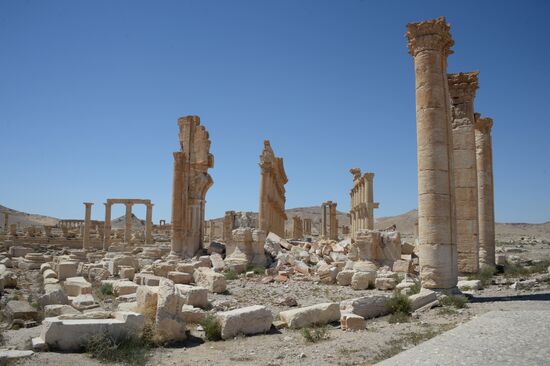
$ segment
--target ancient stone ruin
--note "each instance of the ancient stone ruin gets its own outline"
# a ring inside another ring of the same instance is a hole
[[[374,230],[374,209],[379,207],[379,203],[374,202],[373,193],[373,185],[374,173],[364,173],[362,176],[360,168],[353,168],[349,170],[353,177],[353,187],[350,192],[351,204],[350,217],[352,238],[356,239],[356,232],[363,229]]]

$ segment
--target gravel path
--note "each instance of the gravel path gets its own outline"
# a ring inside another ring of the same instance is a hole
[[[397,355],[376,365],[382,366],[401,365],[522,365],[530,365],[537,366],[550,364],[550,349],[549,345],[550,333],[550,303],[547,310],[527,311],[492,311],[482,315],[458,327]]]

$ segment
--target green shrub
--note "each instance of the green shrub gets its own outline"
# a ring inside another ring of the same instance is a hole
[[[105,334],[91,336],[84,347],[86,352],[101,362],[109,362],[122,363],[128,365],[145,365],[149,357],[150,344],[142,338],[129,336],[120,338],[114,338]]]
[[[204,330],[206,340],[213,341],[217,341],[221,340],[221,326],[217,318],[213,315],[209,315],[200,323]]]
[[[421,291],[421,285],[420,281],[415,281],[414,285],[410,287],[410,295],[417,294]]]
[[[315,327],[310,327],[302,328],[301,331],[302,336],[304,337],[305,341],[311,343],[315,343],[329,338],[329,334],[327,330],[326,326],[317,326]]]
[[[504,276],[507,277],[519,277],[528,275],[531,273],[529,269],[518,264],[508,261],[506,261],[503,267],[504,267]]]
[[[461,308],[465,308],[467,303],[468,303],[468,298],[464,296],[458,295],[454,295],[456,296],[446,296],[442,298],[438,301],[441,306],[451,306],[459,309]]]
[[[247,272],[251,271],[254,272],[255,275],[261,275],[265,274],[265,267],[260,266],[256,266],[251,264],[247,266]]]
[[[226,280],[234,280],[238,278],[238,276],[237,272],[233,270],[228,270],[230,271],[225,272],[224,277],[225,275]]]
[[[112,283],[103,283],[100,288],[100,291],[102,295],[109,296],[113,295],[113,287]]]
[[[492,279],[495,273],[496,273],[496,269],[492,266],[484,265],[479,270],[477,274],[467,277],[471,280],[480,280],[481,282],[483,287],[489,286],[492,283]]]
[[[407,296],[396,292],[386,303],[387,308],[391,314],[400,313],[409,314],[411,311],[411,302]]]

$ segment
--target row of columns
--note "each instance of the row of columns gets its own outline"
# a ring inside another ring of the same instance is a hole
[[[350,217],[352,236],[354,238],[358,230],[366,229],[373,230],[374,228],[374,209],[379,207],[379,203],[374,202],[373,191],[373,185],[374,173],[367,172],[361,175],[361,170],[357,168],[354,168],[350,170],[354,177],[354,183],[350,193],[351,206]]]
[[[454,43],[450,34],[450,28],[444,18],[407,25],[408,51],[413,56],[415,69],[418,176],[418,217],[420,273],[423,288],[451,289],[456,286],[460,263],[460,271],[478,271],[477,257],[481,254],[480,263],[494,265],[494,213],[492,183],[492,155],[490,141],[490,128],[486,131],[487,122],[479,122],[473,112],[473,100],[477,86],[477,73],[447,75],[447,58]],[[478,249],[477,231],[493,236],[483,244],[485,249]],[[484,251],[493,253],[487,255]]]
[[[327,201],[322,204],[321,209],[322,209],[321,216],[321,237],[326,239],[337,240],[338,238],[338,224],[336,216],[336,211],[337,203],[331,201]]]

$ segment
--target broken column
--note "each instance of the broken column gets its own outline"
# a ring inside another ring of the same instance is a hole
[[[475,117],[475,135],[477,171],[478,205],[479,231],[479,261],[481,265],[495,266],[495,225],[494,202],[493,172],[492,153],[492,142],[491,131],[494,121],[490,118],[482,118],[476,112]]]
[[[361,175],[361,170],[358,168],[353,168],[349,170],[353,177],[353,187],[350,192],[351,204],[351,208],[350,215],[352,238],[356,237],[355,233],[359,230],[367,229],[372,230],[374,229],[374,209],[379,207],[379,203],[373,201],[373,183],[374,173],[370,173],[368,172]]]
[[[407,25],[408,49],[414,59],[416,86],[416,109],[418,176],[418,186],[419,196],[418,201],[420,276],[423,288],[452,289],[457,285],[457,251],[454,230],[455,215],[453,198],[454,190],[452,155],[452,137],[450,125],[450,111],[447,75],[447,57],[451,52],[450,48],[454,43],[450,34],[450,28],[444,17],[436,19]]]
[[[109,202],[105,203],[104,202],[105,208],[105,218],[104,225],[103,244],[103,250],[108,250],[109,246],[110,246],[111,226],[111,205]]]
[[[224,216],[222,237],[224,242],[227,243],[231,241],[232,241],[232,231],[235,227],[235,223],[236,215],[235,211],[226,211]]]
[[[146,213],[145,234],[145,244],[153,244],[152,233],[152,225],[153,227],[152,220],[152,214],[153,204],[151,203],[147,203],[146,206]]]
[[[9,230],[8,225],[9,218],[9,214],[8,212],[4,212],[4,226],[3,228],[4,234],[8,234]]]
[[[132,209],[133,203],[125,203],[125,226],[124,237],[124,241],[126,244],[130,244],[132,236]]]
[[[451,95],[453,147],[456,218],[456,241],[458,256],[458,273],[477,273],[479,268],[478,217],[478,211],[476,158],[474,104],[475,93],[478,88],[478,72],[448,74],[449,91]]]
[[[283,159],[275,156],[268,140],[264,140],[264,148],[260,157],[261,179],[260,177],[259,222],[259,229],[267,233],[272,232],[281,237],[285,237],[285,230],[284,225],[287,218],[285,211],[285,203],[286,199],[284,186],[288,181],[284,168]]]
[[[299,216],[295,215],[294,217],[293,215],[293,231],[292,238],[295,239],[301,239],[303,236],[303,224],[302,220]]]
[[[336,208],[337,204],[331,201],[327,201],[322,204],[321,209],[321,231],[320,236],[325,239],[338,240],[338,231],[336,215]]]
[[[89,249],[90,241],[90,237],[91,215],[91,208],[93,204],[93,203],[88,202],[84,202],[85,208],[85,218],[84,222],[83,241],[83,249],[85,250]]]
[[[303,235],[311,235],[312,220],[308,218],[304,218],[303,221]]]
[[[205,197],[208,190],[213,185],[213,181],[207,170],[213,167],[214,161],[213,155],[209,153],[210,145],[209,135],[205,127],[201,125],[199,116],[187,116],[178,119],[180,147],[180,151],[174,153],[174,171],[172,205],[172,246],[171,255],[177,257],[191,257],[203,247],[203,231],[205,207]]]

